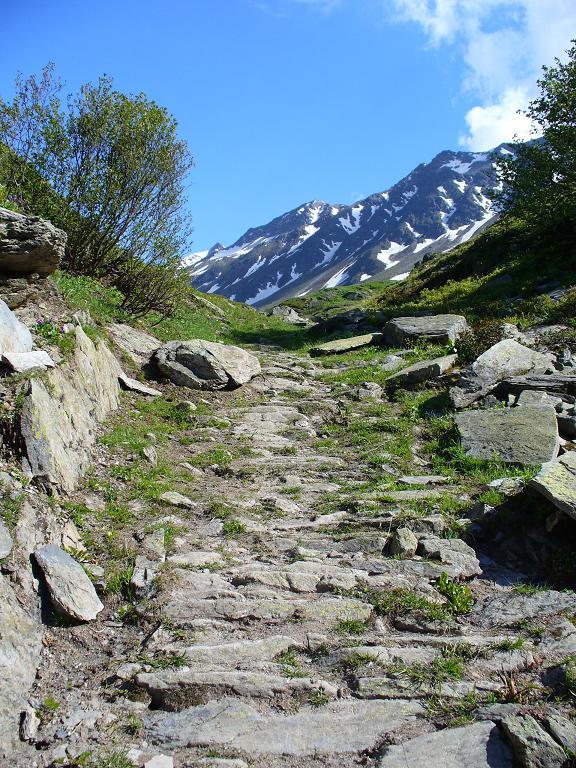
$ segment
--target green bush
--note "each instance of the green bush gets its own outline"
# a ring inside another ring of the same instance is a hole
[[[502,322],[494,319],[487,319],[476,323],[457,340],[456,347],[458,358],[461,363],[470,363],[476,360],[480,355],[502,339]]]

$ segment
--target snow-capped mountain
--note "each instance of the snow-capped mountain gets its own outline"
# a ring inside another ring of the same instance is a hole
[[[403,280],[417,262],[434,253],[446,251],[467,240],[494,220],[495,215],[489,195],[495,184],[493,153],[511,153],[506,144],[491,152],[479,153],[443,151],[427,164],[421,164],[402,180],[385,192],[376,193],[351,205],[335,205],[316,200],[306,203],[262,226],[249,230],[228,249],[218,243],[209,250],[190,255],[184,262],[191,267],[192,283],[198,289],[261,307],[273,304],[291,296],[300,295],[325,287],[353,284],[372,279]]]

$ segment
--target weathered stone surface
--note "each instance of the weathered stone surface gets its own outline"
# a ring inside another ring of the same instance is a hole
[[[160,371],[175,384],[201,390],[214,390],[234,388],[246,383],[261,372],[259,361],[255,356],[238,347],[200,340],[169,342],[156,351],[154,359]]]
[[[566,763],[566,753],[538,723],[534,718],[528,715],[517,715],[503,718],[502,727],[511,744],[514,753],[522,768],[563,768]]]
[[[47,352],[42,350],[27,352],[6,352],[2,354],[2,362],[9,366],[14,372],[19,373],[29,372],[35,370],[44,370],[55,367],[55,363]]]
[[[450,576],[467,578],[476,575],[480,575],[482,571],[474,550],[461,539],[445,539],[430,534],[421,537],[418,546],[418,553],[427,558],[439,560],[447,566],[446,570]]]
[[[423,339],[430,342],[442,344],[453,342],[467,329],[466,319],[459,315],[448,314],[444,315],[417,317],[401,317],[390,320],[383,328],[383,340],[387,345],[400,347],[416,339]]]
[[[8,556],[12,550],[13,544],[13,540],[11,535],[8,529],[2,520],[0,520],[0,560]]]
[[[177,553],[168,557],[167,560],[177,566],[181,565],[185,567],[198,567],[215,564],[222,565],[224,562],[222,555],[218,552],[197,550],[197,551]]]
[[[553,356],[538,352],[522,345],[513,339],[504,339],[491,347],[477,358],[471,367],[474,374],[485,381],[496,382],[506,378],[536,372],[543,372],[552,367]]]
[[[576,724],[572,721],[563,716],[557,712],[551,712],[545,719],[545,723],[546,727],[557,743],[561,745],[566,750],[572,753],[576,753]]]
[[[257,698],[272,699],[276,697],[294,697],[302,700],[315,691],[323,691],[331,697],[337,696],[337,688],[327,681],[298,677],[289,678],[257,672],[229,670],[194,670],[183,669],[172,671],[163,671],[138,674],[134,681],[136,685],[144,690],[151,698],[153,708],[159,708],[169,711],[179,711],[188,707],[195,706],[226,696],[237,696],[243,698]]]
[[[169,504],[169,505],[184,509],[191,509],[197,506],[191,499],[175,491],[166,491],[159,497],[159,501]]]
[[[569,452],[543,465],[539,473],[528,484],[549,500],[558,508],[576,520],[576,452]]]
[[[31,352],[33,344],[31,333],[18,319],[8,307],[5,302],[0,299],[0,354],[13,353],[26,353]]]
[[[2,695],[0,697],[0,758],[7,758],[19,736],[19,714],[25,707],[28,692],[35,678],[37,667],[40,662],[40,654],[42,643],[43,629],[39,619],[24,610],[19,603],[7,579],[0,575],[0,674]],[[2,764],[11,765],[7,762]]]
[[[174,761],[172,757],[164,755],[155,755],[144,763],[144,768],[174,768]]]
[[[456,422],[460,435],[461,441],[467,455],[477,458],[488,459],[498,458],[506,463],[540,464],[554,459],[558,453],[559,441],[555,410],[550,407],[523,406],[518,408],[506,409],[489,409],[463,412],[456,415]]]
[[[246,640],[216,645],[196,645],[188,647],[185,652],[188,664],[207,666],[228,664],[232,666],[243,663],[271,660],[281,652],[294,647],[298,647],[300,643],[292,638],[284,635],[273,635],[267,637],[251,640]]]
[[[377,768],[415,768],[424,764],[428,768],[513,768],[513,758],[510,750],[500,735],[497,726],[490,722],[482,722],[459,728],[450,728],[421,736],[398,745],[388,747],[385,754],[377,763]]]
[[[81,621],[94,620],[103,607],[90,580],[81,565],[76,562],[71,556],[55,545],[47,545],[34,551],[34,557],[43,574],[47,584],[51,599],[57,611],[65,614],[73,619]]]
[[[576,374],[565,372],[556,372],[551,374],[538,375],[536,373],[524,376],[516,376],[507,378],[500,383],[498,391],[504,393],[519,393],[524,390],[539,391],[545,391],[549,393],[565,394],[573,396],[576,395]]]
[[[142,368],[149,363],[154,352],[162,346],[162,342],[153,336],[141,330],[125,324],[112,324],[107,326],[107,330],[116,346]]]
[[[24,399],[21,418],[21,428],[28,460],[34,476],[43,478],[67,491],[72,491],[91,460],[91,449],[96,440],[98,424],[119,405],[119,365],[107,346],[102,342],[95,345],[78,326],[75,330],[76,346],[73,359],[49,372],[45,382],[37,378],[31,380],[28,393]]]
[[[410,528],[402,527],[404,528],[398,528],[393,534],[390,545],[390,551],[393,556],[407,557],[409,558],[415,556],[418,545],[418,539]]]
[[[55,227],[49,222],[37,216],[29,216],[11,211],[0,207],[0,273],[6,275],[22,276],[35,273],[44,277],[52,273],[56,270],[63,255],[67,237],[63,231]]]
[[[516,622],[523,619],[538,618],[556,614],[566,610],[576,613],[576,598],[575,594],[549,590],[543,590],[532,594],[527,595],[514,592],[508,592],[500,596],[492,597],[486,602],[475,605],[471,616],[471,622],[481,627],[511,626]]]
[[[376,345],[381,343],[382,334],[378,333],[373,333],[364,335],[335,340],[312,348],[308,351],[311,356],[323,356],[343,353],[364,347]]]
[[[402,700],[390,701],[340,701],[318,709],[304,707],[295,714],[287,716],[263,714],[247,704],[230,698],[224,698],[216,702],[174,713],[150,715],[145,725],[145,734],[150,742],[176,749],[194,746],[220,745],[256,754],[311,755],[331,752],[347,754],[370,748],[387,733],[413,721],[423,710],[419,703]]]
[[[121,372],[118,377],[121,384],[125,389],[141,394],[155,397],[161,395],[162,392],[126,375],[124,372]]]
[[[391,375],[387,380],[387,385],[398,386],[410,386],[434,379],[446,372],[456,363],[457,355],[453,354],[438,358],[417,362]]]

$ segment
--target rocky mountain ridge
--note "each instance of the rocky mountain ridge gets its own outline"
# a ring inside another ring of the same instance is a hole
[[[501,145],[490,153],[446,152],[439,153],[430,163],[421,164],[388,191],[374,194],[352,205],[336,205],[314,200],[278,217],[265,225],[250,229],[228,249],[217,243],[208,251],[192,255],[185,260],[191,269],[192,283],[200,290],[218,294],[259,307],[270,305],[291,296],[298,296],[320,288],[360,283],[366,280],[404,279],[415,264],[435,253],[446,251],[467,240],[490,224],[496,218],[490,195],[496,183],[492,153],[510,153],[509,145]]]

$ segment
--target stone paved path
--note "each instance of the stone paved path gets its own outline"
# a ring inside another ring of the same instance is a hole
[[[401,458],[395,451],[396,432],[387,430],[401,407],[339,384],[320,382],[328,371],[292,356],[276,354],[266,358],[263,376],[230,396],[203,396],[213,407],[210,416],[199,420],[188,446],[174,440],[168,446],[170,461],[188,464],[194,479],[176,490],[192,502],[164,506],[162,514],[176,532],[168,549],[143,524],[133,579],[138,590],[136,613],[147,618],[143,624],[120,623],[114,608],[93,625],[52,630],[37,691],[61,687],[60,713],[45,730],[50,756],[58,749],[131,749],[137,765],[159,753],[172,757],[176,766],[336,767],[362,765],[409,768],[421,766],[513,767],[511,742],[500,728],[502,719],[533,704],[532,692],[576,650],[575,595],[550,591],[519,593],[509,585],[518,579],[451,534],[437,500],[462,493],[457,486],[433,474],[424,454]],[[381,428],[389,446],[373,445],[381,457],[373,465],[358,457],[372,449],[361,429],[332,438],[325,425],[350,423]],[[396,529],[411,528],[417,541],[417,554],[391,555],[390,543]],[[468,613],[459,613],[447,598],[452,584],[469,583],[474,603]],[[408,472],[419,477],[383,495],[372,480],[383,475],[381,461],[393,482]],[[191,470],[213,445],[224,446],[233,458]]]

